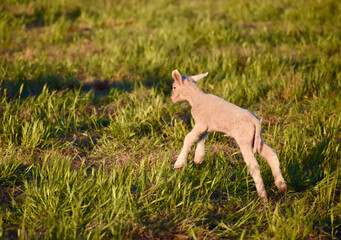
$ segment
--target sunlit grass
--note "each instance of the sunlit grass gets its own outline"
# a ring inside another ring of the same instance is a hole
[[[71,1],[3,1],[0,6],[0,238],[93,239],[107,238],[122,239],[238,239],[338,239],[341,235],[340,171],[341,117],[340,3],[336,1],[154,1],[100,1],[75,0]],[[192,125],[188,103],[173,104],[169,101],[171,77],[170,72],[176,68],[185,74],[195,74],[208,71],[210,76],[198,84],[204,91],[215,94],[252,111],[261,119],[264,140],[277,151],[284,177],[290,190],[284,195],[278,194],[269,166],[258,156],[269,199],[268,205],[259,201],[254,184],[235,142],[219,133],[211,133],[207,140],[205,163],[195,167],[192,152],[184,169],[177,171],[171,168]]]

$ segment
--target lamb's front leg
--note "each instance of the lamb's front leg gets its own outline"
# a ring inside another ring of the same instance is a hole
[[[193,129],[186,135],[182,149],[173,167],[178,169],[181,168],[185,165],[187,158],[187,156],[190,151],[190,149],[195,140],[205,131],[201,130],[200,129],[196,124]]]
[[[205,140],[207,137],[209,133],[210,132],[206,132],[202,134],[201,134],[198,139],[198,142],[195,153],[194,161],[196,165],[200,165],[204,161],[205,149]]]

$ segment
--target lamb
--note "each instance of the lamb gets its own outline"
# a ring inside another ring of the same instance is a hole
[[[278,157],[273,149],[265,144],[261,136],[261,126],[258,118],[248,110],[241,108],[214,95],[204,93],[196,84],[199,80],[208,75],[209,72],[192,76],[181,76],[177,69],[171,73],[174,80],[172,85],[171,102],[176,103],[182,101],[188,101],[192,108],[191,112],[195,125],[191,131],[186,135],[182,149],[173,168],[180,169],[185,165],[188,154],[193,143],[198,139],[194,160],[195,164],[199,165],[203,162],[205,153],[205,141],[210,131],[216,131],[225,133],[226,135],[234,138],[239,146],[244,160],[249,168],[250,173],[253,178],[259,196],[264,203],[268,201],[266,192],[260,171],[260,167],[253,153],[257,151],[267,160],[274,176],[275,183],[280,192],[287,192],[287,187],[285,181],[281,173]]]

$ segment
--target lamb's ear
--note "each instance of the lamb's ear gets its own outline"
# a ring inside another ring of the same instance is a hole
[[[182,77],[178,71],[177,69],[172,71],[172,75],[173,79],[179,83],[180,84],[182,84]]]
[[[204,77],[206,77],[208,74],[208,72],[200,74],[192,76],[191,75],[191,80],[192,78],[194,82],[197,82]]]

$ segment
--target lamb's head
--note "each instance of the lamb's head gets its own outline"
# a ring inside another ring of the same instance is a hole
[[[172,86],[171,101],[174,103],[187,100],[188,94],[192,91],[199,89],[196,84],[197,81],[208,75],[208,72],[205,73],[192,76],[187,76],[183,75],[183,76],[177,71],[179,70],[175,70],[172,72],[172,76],[174,80]]]

